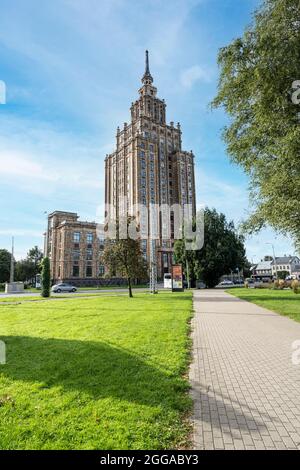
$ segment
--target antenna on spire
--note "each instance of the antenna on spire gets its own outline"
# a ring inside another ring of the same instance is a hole
[[[146,62],[145,70],[145,74],[150,74],[149,65],[149,54],[147,49],[145,52],[145,64]]]
[[[142,81],[144,84],[148,84],[153,82],[153,79],[150,72],[149,63],[149,54],[147,49],[145,52],[145,71],[144,75],[142,79]]]

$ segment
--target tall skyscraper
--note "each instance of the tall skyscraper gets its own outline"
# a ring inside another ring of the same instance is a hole
[[[112,219],[124,212],[136,217],[139,222],[142,215],[138,205],[144,205],[147,209],[149,218],[149,209],[152,204],[170,208],[177,204],[182,207],[189,205],[191,218],[196,212],[194,169],[194,156],[192,152],[182,151],[182,134],[180,124],[174,126],[174,122],[166,123],[166,104],[164,100],[157,97],[157,88],[153,86],[153,79],[150,73],[148,51],[146,51],[145,70],[142,80],[142,85],[139,91],[139,97],[131,106],[131,123],[124,123],[123,129],[117,128],[115,151],[105,157],[105,193],[106,217]],[[174,231],[174,214],[171,209],[169,214],[163,211],[158,215],[157,224],[156,256],[158,275],[161,279],[164,273],[169,272],[173,261]],[[150,237],[141,240],[144,256],[150,259]]]

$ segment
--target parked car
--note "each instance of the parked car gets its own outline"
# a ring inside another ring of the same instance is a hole
[[[228,280],[223,280],[225,281],[221,281],[216,287],[227,287],[234,286],[234,283],[232,281]]]
[[[58,283],[60,284],[53,285],[51,289],[51,291],[55,293],[68,292],[76,292],[77,290],[78,289],[74,286],[70,284],[64,283]]]
[[[206,284],[205,283],[201,281],[197,281],[196,285],[197,289],[204,289],[206,288]]]

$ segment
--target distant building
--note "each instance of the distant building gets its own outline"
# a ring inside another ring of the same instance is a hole
[[[277,268],[277,272],[284,271],[285,271],[290,275],[300,272],[300,261],[299,257],[295,256],[286,256],[282,257],[276,257],[276,264],[274,260],[272,262],[272,274],[274,275],[276,274],[276,270]]]
[[[290,276],[296,275],[297,279],[300,275],[300,261],[299,257],[295,256],[285,256],[283,257],[276,257],[276,261],[271,257],[265,257],[263,261],[260,262],[252,267],[252,276],[260,278],[276,278],[276,272],[286,272]]]
[[[272,277],[272,261],[262,261],[256,265],[253,271],[253,274],[255,277],[270,278]]]
[[[53,283],[60,282],[71,282],[76,285],[85,284],[94,284],[96,279],[104,275],[104,267],[100,262],[101,254],[104,248],[104,237],[103,226],[94,222],[80,221],[77,213],[61,211],[55,211],[48,215],[48,223],[45,241],[45,252],[49,257],[50,261],[51,279]]]

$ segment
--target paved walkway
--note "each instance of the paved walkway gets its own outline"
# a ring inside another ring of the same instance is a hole
[[[300,324],[250,303],[237,299],[222,291],[210,290],[194,292],[195,317],[193,321],[193,336],[194,348],[190,376],[192,387],[191,393],[194,400],[194,413],[193,417],[195,449],[300,449],[300,365],[292,365],[292,343],[296,340],[300,340]]]

